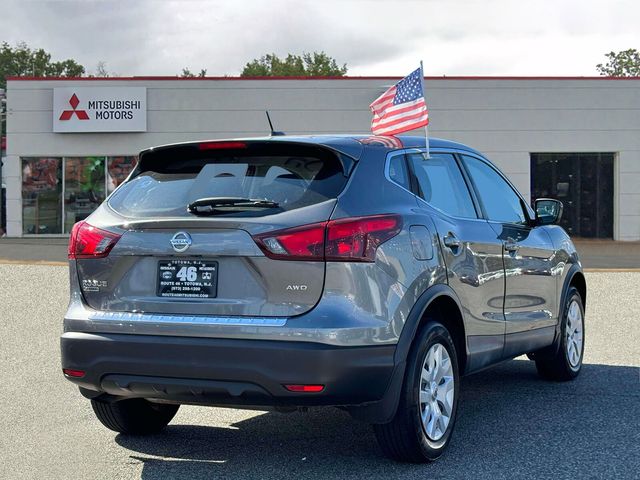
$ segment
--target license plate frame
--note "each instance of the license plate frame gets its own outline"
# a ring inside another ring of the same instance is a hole
[[[157,266],[156,296],[164,298],[185,299],[208,299],[217,297],[218,275],[219,262],[191,258],[159,260]]]

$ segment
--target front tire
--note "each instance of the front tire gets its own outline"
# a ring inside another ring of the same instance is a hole
[[[153,403],[140,398],[108,402],[92,399],[91,404],[96,416],[105,427],[120,433],[142,435],[156,433],[164,429],[179,410],[179,405]]]
[[[576,287],[570,287],[564,307],[560,328],[560,337],[554,347],[547,351],[535,352],[532,356],[535,361],[537,370],[540,376],[549,380],[562,381],[572,380],[578,376],[581,370],[584,350],[584,308],[582,299]]]
[[[458,365],[455,345],[447,329],[438,322],[430,322],[420,330],[410,353],[399,405],[395,416],[391,422],[386,424],[374,425],[374,430],[383,453],[390,458],[399,461],[417,463],[433,461],[440,457],[449,443],[456,419],[458,399],[460,395]]]

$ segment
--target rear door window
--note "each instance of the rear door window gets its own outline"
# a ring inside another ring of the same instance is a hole
[[[277,144],[249,145],[239,148],[202,151],[192,146],[181,146],[141,157],[139,173],[115,192],[109,200],[109,206],[122,215],[130,217],[159,216],[193,216],[187,210],[188,205],[201,199],[244,199],[254,201],[270,201],[274,206],[256,208],[232,207],[222,207],[216,210],[216,215],[241,216],[261,216],[292,210],[333,199],[343,190],[347,179],[338,153],[312,146]]]
[[[432,154],[429,159],[422,153],[410,153],[408,157],[418,183],[420,196],[428,203],[451,216],[467,218],[477,218],[472,199],[464,179],[455,159],[452,154]]]

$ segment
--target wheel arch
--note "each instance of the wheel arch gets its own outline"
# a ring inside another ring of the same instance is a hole
[[[460,374],[464,373],[467,361],[468,354],[461,303],[453,290],[447,284],[437,284],[426,290],[418,299],[408,316],[399,338],[394,357],[395,366],[385,395],[381,401],[365,406],[348,409],[355,418],[372,423],[386,423],[392,420],[397,410],[403,385],[407,359],[420,328],[437,315],[437,320],[447,327],[455,342]]]
[[[397,361],[406,361],[415,339],[420,329],[430,321],[434,319],[445,326],[454,340],[459,367],[461,374],[465,372],[468,353],[466,345],[466,336],[461,304],[453,290],[448,286],[443,284],[434,286],[423,294],[425,302],[418,308],[420,301],[414,306],[415,314],[413,319],[411,314],[402,331],[395,354]]]
[[[587,292],[586,279],[580,266],[574,263],[570,268],[565,278],[561,292],[560,299],[558,306],[558,320],[556,326],[554,341],[551,347],[554,351],[559,348],[561,332],[562,316],[564,312],[567,296],[571,287],[575,287],[581,296],[583,304],[583,307],[586,311],[586,300]]]
[[[583,303],[583,307],[586,309],[587,294],[587,290],[586,279],[582,270],[576,269],[569,280],[568,284],[569,288],[571,286],[577,287],[576,288],[580,294]]]

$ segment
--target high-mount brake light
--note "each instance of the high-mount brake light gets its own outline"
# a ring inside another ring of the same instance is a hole
[[[395,236],[400,232],[402,225],[401,217],[397,215],[384,215],[350,218],[312,224],[261,234],[254,237],[255,241],[263,251],[267,257],[282,260],[331,261],[362,262],[374,262],[377,248],[383,243]]]
[[[247,144],[243,142],[230,141],[232,142],[205,142],[199,143],[198,147],[201,151],[205,150],[228,149],[242,149],[247,148]]]
[[[68,259],[87,258],[101,258],[106,257],[121,237],[121,235],[97,228],[82,220],[74,225],[71,232],[68,251]]]

